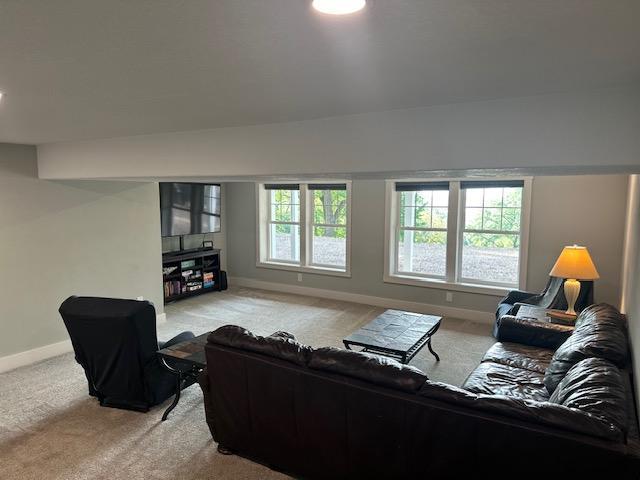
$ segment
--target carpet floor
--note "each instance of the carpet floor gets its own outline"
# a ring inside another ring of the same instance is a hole
[[[95,399],[88,396],[86,381],[80,366],[75,363],[73,354],[69,353],[26,367],[0,374],[0,478],[6,480],[97,479],[272,479],[288,477],[242,458],[218,454],[205,422],[201,391],[197,384],[185,390],[179,404],[165,423],[159,420],[170,400],[145,414],[100,407]],[[290,331],[301,341],[313,346],[341,346],[342,338],[381,313],[384,309],[363,305],[295,295],[232,287],[226,292],[192,298],[166,307],[168,321],[158,326],[158,337],[165,340],[186,329],[201,334],[226,324],[241,325],[260,335],[267,335],[277,330]],[[434,380],[460,385],[477,364],[483,354],[493,343],[489,326],[447,317],[433,339],[433,348],[442,359],[437,363],[425,347],[411,362]]]

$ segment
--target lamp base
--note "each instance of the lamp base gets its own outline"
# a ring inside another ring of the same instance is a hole
[[[565,313],[569,315],[576,315],[574,307],[580,291],[581,286],[579,281],[575,279],[566,279],[564,283],[564,291],[567,302],[568,307]]]

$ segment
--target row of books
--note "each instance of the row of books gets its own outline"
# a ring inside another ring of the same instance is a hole
[[[197,279],[201,278],[201,271],[199,270],[185,270],[182,272],[182,276],[185,277],[185,280],[192,280],[197,278]]]
[[[202,277],[202,281],[199,280],[200,276],[198,271],[198,276],[192,277],[185,276],[184,281],[177,280],[165,281],[164,284],[164,297],[170,297],[184,293],[196,291],[205,288],[212,288],[215,284],[214,276],[213,272],[205,272]]]
[[[170,297],[182,293],[182,286],[180,280],[175,280],[171,281],[164,281],[164,297]]]

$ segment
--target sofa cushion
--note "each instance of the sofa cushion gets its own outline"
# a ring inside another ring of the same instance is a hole
[[[457,405],[497,415],[509,417],[535,424],[540,424],[565,430],[599,437],[617,441],[624,441],[624,436],[620,429],[587,412],[555,403],[527,400],[499,395],[490,395],[478,394],[443,383],[427,381],[417,394],[420,396],[444,402],[450,405]]]
[[[516,343],[506,342],[496,342],[484,355],[482,362],[488,361],[500,364],[537,372],[544,374],[550,362],[553,355],[553,350]]]
[[[417,368],[402,364],[393,359],[372,354],[328,347],[313,350],[309,364],[310,368],[344,375],[362,380],[378,385],[407,392],[415,392],[427,381],[427,376]]]
[[[626,320],[615,307],[607,304],[597,304],[589,307],[581,312],[576,322],[576,327],[573,333],[555,352],[545,375],[545,385],[551,394],[572,366],[587,358],[603,358],[622,368],[628,360],[628,343],[626,331]]]
[[[517,398],[539,401],[548,401],[549,395],[544,385],[544,376],[542,373],[487,361],[482,363],[471,373],[462,386],[463,389],[479,394],[500,395]]]
[[[312,348],[296,341],[293,335],[282,332],[277,332],[267,337],[258,336],[241,327],[232,325],[227,325],[214,330],[207,338],[208,342],[254,352],[288,361],[303,366],[307,364]]]
[[[621,372],[616,366],[607,360],[596,358],[589,358],[579,362],[570,369],[558,385],[550,398],[550,402],[581,410],[601,419],[626,433],[628,416],[627,407],[627,396]]]

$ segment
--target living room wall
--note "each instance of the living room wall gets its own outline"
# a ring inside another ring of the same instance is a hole
[[[29,146],[0,144],[0,274],[0,303],[4,307],[0,316],[0,369],[7,362],[10,355],[43,347],[50,353],[61,353],[55,344],[69,339],[57,310],[61,302],[70,295],[93,295],[135,298],[141,296],[154,302],[158,314],[163,311],[160,257],[161,253],[158,191],[155,183],[99,181],[44,181],[37,178],[36,148]]]
[[[227,183],[228,213],[229,274],[233,278],[283,284],[292,288],[307,287],[476,311],[489,312],[484,317],[489,318],[499,300],[498,296],[454,291],[453,302],[445,302],[446,290],[383,283],[385,187],[383,180],[354,180],[352,190],[352,253],[351,278],[344,278],[304,273],[302,282],[297,282],[297,273],[256,267],[256,212],[255,183]],[[548,273],[564,245],[576,243],[588,246],[601,275],[596,285],[596,300],[619,304],[622,246],[623,242],[627,183],[627,175],[558,176],[538,177],[533,180],[531,223],[527,284],[528,290],[541,291],[548,278]]]
[[[640,288],[640,175],[632,175],[629,182],[629,197],[627,209],[627,226],[625,239],[622,299],[622,310],[627,315],[633,360],[633,370],[635,374],[635,397],[640,410],[640,382],[638,376],[640,369],[640,300],[639,296]]]

